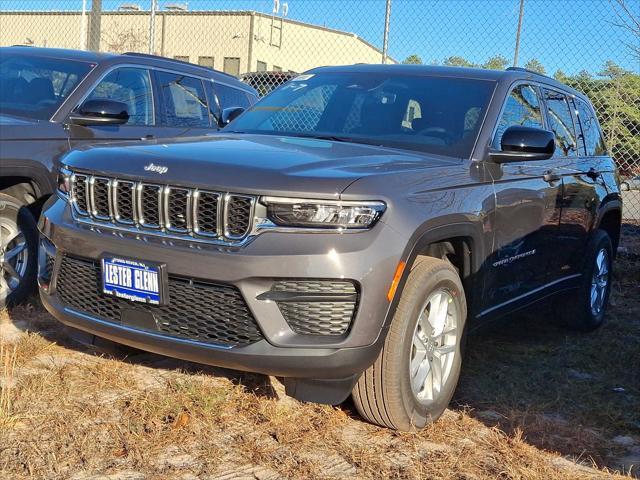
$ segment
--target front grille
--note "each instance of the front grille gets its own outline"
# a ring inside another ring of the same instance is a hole
[[[152,184],[73,173],[71,189],[74,210],[80,217],[88,217],[101,223],[122,227],[126,225],[129,230],[159,234],[167,233],[180,236],[216,240],[226,243],[240,242],[250,234],[253,224],[253,213],[256,197],[223,192],[215,192],[165,185]]]
[[[250,227],[250,222],[253,198],[244,196],[230,195],[227,200],[226,207],[225,230],[225,235],[230,238],[242,238],[247,234]]]
[[[126,181],[113,181],[114,197],[114,217],[118,223],[133,224],[135,219],[134,214],[135,207],[134,202],[134,195],[135,183]]]
[[[92,215],[100,219],[110,219],[111,213],[109,195],[109,179],[96,177],[92,177],[90,184],[90,189],[91,193],[90,197],[92,206]]]
[[[87,215],[89,210],[88,203],[87,195],[88,191],[87,185],[88,177],[84,175],[79,174],[75,174],[72,178],[71,190],[76,210],[82,215]]]
[[[262,339],[263,337],[239,290],[233,286],[193,281],[188,279],[170,276],[168,286],[169,304],[160,306],[139,304],[100,293],[100,267],[94,262],[64,256],[56,278],[56,293],[61,302],[79,311],[113,323],[120,323],[123,309],[136,309],[153,314],[157,324],[157,330],[166,335],[220,345],[236,347],[248,345]]]
[[[140,187],[139,221],[141,225],[148,228],[161,228],[161,213],[160,209],[162,189],[160,186],[143,184]]]
[[[293,331],[299,334],[312,335],[343,335],[348,331],[357,309],[358,293],[354,284],[350,281],[332,280],[283,280],[275,283],[270,291],[278,295],[276,302],[283,316]],[[304,297],[304,301],[298,301],[300,297]]]

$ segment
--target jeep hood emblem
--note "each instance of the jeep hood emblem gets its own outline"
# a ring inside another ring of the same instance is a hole
[[[160,174],[164,174],[168,171],[168,167],[157,165],[153,164],[155,163],[151,163],[147,165],[144,168],[145,171],[154,172]]]

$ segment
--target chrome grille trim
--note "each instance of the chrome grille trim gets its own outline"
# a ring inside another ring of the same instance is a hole
[[[255,221],[254,216],[257,197],[249,195],[221,192],[119,179],[73,172],[71,176],[71,195],[74,217],[81,222],[130,232],[155,235],[168,238],[229,245],[241,245],[250,239],[254,231]],[[85,188],[87,212],[78,204],[77,197]],[[234,210],[235,223],[230,223],[229,214],[229,203],[240,202]],[[203,198],[209,203],[209,210],[204,210]],[[207,218],[207,230],[203,229],[204,222],[199,217]],[[106,191],[95,186],[106,184]],[[105,214],[105,205],[108,205],[108,215]],[[131,209],[125,207],[131,201]],[[101,197],[100,192],[106,195],[106,199]]]
[[[138,209],[137,222],[141,227],[155,230],[162,229],[164,225],[163,191],[163,187],[159,185],[144,183],[138,183],[137,190],[136,204]],[[153,191],[156,190],[155,201],[157,204],[157,208],[149,208],[151,215],[157,218],[157,222],[150,221],[148,216],[145,213],[148,201],[153,201]],[[145,198],[148,191],[150,191],[151,198],[147,199]]]
[[[71,200],[75,213],[84,216],[89,215],[88,182],[89,177],[86,175],[73,173],[71,176]],[[80,182],[83,186],[80,187]]]
[[[253,218],[255,206],[255,197],[246,195],[226,194],[224,198],[223,223],[223,231],[225,237],[235,240],[239,240],[245,237],[251,231],[252,225],[251,219]],[[246,228],[243,228],[243,233],[239,234],[231,233],[234,229],[229,221],[230,207],[235,200],[248,201],[249,205],[249,209],[248,220]]]
[[[113,217],[116,222],[127,225],[134,225],[136,221],[136,216],[135,193],[136,183],[134,182],[114,179],[112,182],[112,195]],[[126,190],[127,188],[131,197],[131,203],[130,208],[131,212],[130,219],[122,216],[121,213],[120,201],[124,195],[119,192]]]
[[[196,189],[193,193],[192,212],[193,224],[192,226],[194,234],[201,237],[210,238],[218,238],[223,237],[223,226],[221,220],[223,218],[222,213],[223,195],[222,193],[205,190]],[[202,229],[200,219],[202,215],[201,208],[201,202],[203,197],[208,196],[216,199],[216,225],[215,232],[209,232]]]

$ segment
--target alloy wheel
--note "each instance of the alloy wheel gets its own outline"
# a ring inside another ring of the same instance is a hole
[[[422,403],[431,403],[437,399],[448,379],[451,373],[459,341],[459,314],[451,293],[443,288],[431,293],[422,309],[414,330],[410,352],[409,369],[411,387],[416,399]]]
[[[5,299],[20,286],[21,282],[27,271],[29,252],[24,234],[20,230],[17,224],[14,220],[6,218],[0,218],[0,299]]]
[[[607,251],[603,248],[598,251],[595,262],[596,262],[592,279],[590,297],[590,305],[592,314],[596,316],[600,314],[604,308],[609,280],[609,256]]]

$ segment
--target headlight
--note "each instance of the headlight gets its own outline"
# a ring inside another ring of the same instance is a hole
[[[71,180],[72,172],[64,168],[61,168],[58,174],[57,181],[57,186],[59,193],[63,195],[64,197],[68,197],[70,193],[71,187]]]
[[[262,197],[261,201],[267,208],[267,218],[277,226],[288,227],[315,228],[342,229],[367,229],[372,227],[377,221],[385,210],[385,204],[381,202],[363,202],[305,199],[270,197]]]

